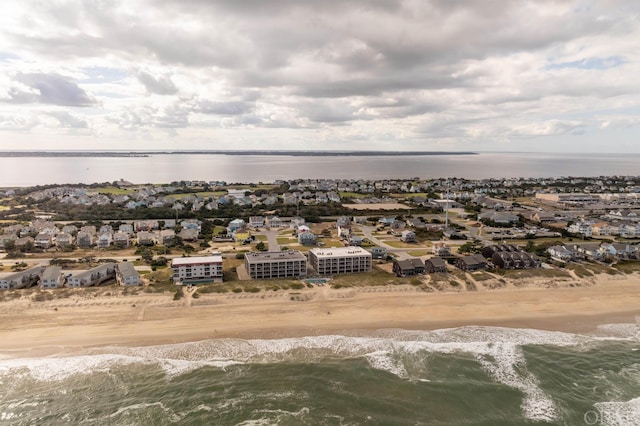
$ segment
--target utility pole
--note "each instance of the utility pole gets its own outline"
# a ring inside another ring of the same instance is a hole
[[[445,203],[445,230],[449,229],[448,228],[448,220],[449,200],[449,187],[450,183],[448,179],[447,182],[447,187]]]

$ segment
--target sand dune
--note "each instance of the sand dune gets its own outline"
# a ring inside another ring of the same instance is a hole
[[[222,337],[286,337],[335,333],[351,333],[363,330],[388,328],[431,329],[470,325],[486,325],[572,331],[588,331],[603,323],[634,322],[636,314],[640,313],[640,275],[616,276],[602,275],[579,283],[579,287],[549,285],[549,280],[529,280],[497,290],[452,292],[428,292],[413,286],[347,288],[336,290],[325,287],[301,290],[250,294],[204,294],[196,299],[173,301],[170,293],[87,297],[75,295],[71,298],[39,302],[24,298],[0,302],[0,351],[20,356],[74,351],[79,348],[108,345],[145,345],[182,342]]]

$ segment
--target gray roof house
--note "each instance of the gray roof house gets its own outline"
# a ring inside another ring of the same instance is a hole
[[[116,272],[116,279],[119,284],[123,286],[139,286],[141,283],[140,279],[140,275],[131,262],[125,262],[117,263]]]
[[[63,287],[64,283],[64,277],[60,266],[47,266],[42,273],[40,280],[40,286],[43,288],[58,288]]]

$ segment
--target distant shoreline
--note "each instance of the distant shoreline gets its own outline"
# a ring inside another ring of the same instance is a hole
[[[285,150],[258,150],[246,151],[236,150],[232,151],[226,150],[213,150],[209,151],[135,151],[131,152],[111,151],[8,151],[0,152],[0,157],[147,157],[155,155],[250,155],[293,156],[405,156],[427,156],[450,155],[477,155],[477,152],[465,151],[307,151]]]

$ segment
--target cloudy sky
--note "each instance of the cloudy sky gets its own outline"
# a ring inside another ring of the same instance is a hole
[[[584,152],[640,152],[640,2],[636,0],[467,0],[160,0],[46,0],[4,1],[0,18],[0,149],[282,149],[481,150]]]

